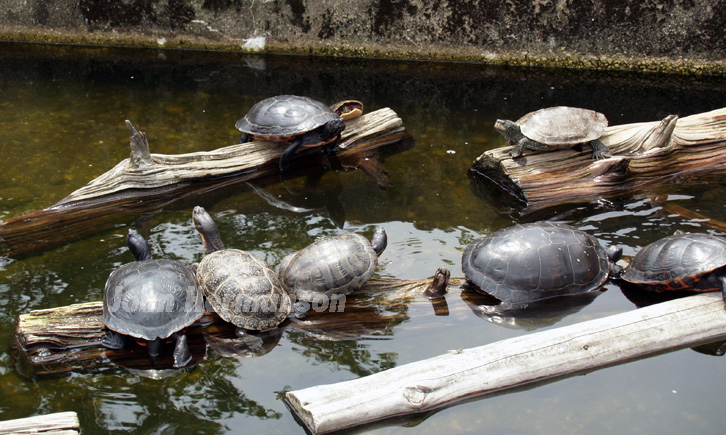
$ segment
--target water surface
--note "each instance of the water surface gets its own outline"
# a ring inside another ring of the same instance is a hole
[[[77,371],[62,377],[27,377],[19,374],[8,348],[16,315],[33,310],[102,299],[102,288],[111,269],[132,260],[123,243],[127,228],[135,225],[149,238],[155,255],[193,263],[203,257],[202,243],[190,224],[192,206],[205,205],[217,222],[227,245],[254,252],[272,264],[320,236],[352,230],[370,236],[377,224],[387,229],[390,244],[381,258],[380,275],[405,279],[430,277],[442,265],[461,277],[460,256],[467,241],[520,221],[550,219],[571,223],[632,255],[641,247],[678,229],[718,234],[702,220],[685,218],[663,207],[673,203],[714,219],[726,221],[722,179],[692,188],[671,182],[646,193],[551,209],[536,216],[503,215],[472,188],[466,171],[481,152],[504,144],[493,128],[496,117],[517,118],[529,111],[552,105],[574,105],[602,111],[613,124],[659,120],[672,113],[683,116],[720,108],[726,101],[726,80],[720,77],[689,77],[499,68],[472,65],[199,53],[172,51],[93,49],[3,44],[0,48],[0,155],[5,163],[0,178],[0,220],[51,205],[128,156],[127,118],[147,134],[153,152],[170,154],[209,150],[235,143],[239,135],[233,125],[256,101],[280,93],[302,94],[330,103],[349,97],[363,101],[368,111],[390,106],[402,118],[416,146],[384,158],[395,187],[383,191],[362,170],[328,171],[315,189],[306,190],[302,178],[260,186],[269,194],[308,211],[280,209],[247,187],[241,186],[174,203],[152,216],[122,216],[97,234],[48,250],[2,260],[0,268],[0,386],[0,416],[5,419],[70,410],[78,411],[84,434],[132,431],[136,433],[303,433],[281,399],[285,391],[356,378],[460,348],[473,347],[538,330],[580,322],[635,309],[617,286],[609,283],[595,300],[567,317],[514,322],[507,319],[484,319],[472,311],[458,292],[448,295],[449,316],[435,316],[431,306],[416,304],[395,308],[399,320],[358,340],[329,341],[286,330],[272,351],[257,358],[227,358],[210,349],[194,370],[159,379],[116,366],[98,371]],[[520,391],[480,399],[401,422],[366,429],[379,433],[500,432],[509,433],[722,432],[724,392],[718,386],[726,374],[722,359],[687,349]]]

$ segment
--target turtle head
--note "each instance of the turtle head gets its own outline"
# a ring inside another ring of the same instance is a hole
[[[224,249],[219,232],[218,227],[209,214],[202,206],[196,206],[193,210],[193,221],[194,227],[200,234],[207,254]]]
[[[623,268],[616,263],[621,259],[623,250],[620,246],[610,246],[606,251],[608,257],[609,263],[609,276],[612,278],[618,278],[623,274]]]
[[[387,234],[383,227],[378,227],[375,232],[372,238],[371,243],[373,248],[377,255],[379,255],[384,251],[387,246]]]
[[[145,238],[141,235],[134,228],[129,228],[127,236],[127,243],[129,250],[134,256],[137,261],[143,261],[152,259],[150,248]]]
[[[514,121],[502,119],[497,119],[495,123],[494,127],[498,132],[506,137],[508,137],[508,132],[509,132],[511,128],[516,127],[516,123]]]

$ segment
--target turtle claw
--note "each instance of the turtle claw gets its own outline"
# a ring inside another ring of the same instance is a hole
[[[111,330],[107,330],[101,342],[102,346],[111,349],[123,349],[126,344],[126,336],[123,335]]]

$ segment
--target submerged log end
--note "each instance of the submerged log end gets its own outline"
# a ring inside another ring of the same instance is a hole
[[[130,146],[131,150],[130,157],[130,161],[132,168],[137,169],[145,168],[154,164],[150,152],[148,141],[144,133],[136,129],[129,120],[125,121],[130,137]]]

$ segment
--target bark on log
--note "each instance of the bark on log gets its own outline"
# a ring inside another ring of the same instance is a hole
[[[607,127],[600,140],[609,147],[613,154],[611,158],[596,161],[592,160],[590,147],[585,145],[580,152],[573,148],[541,153],[526,152],[523,158],[512,159],[509,155],[510,147],[503,147],[484,152],[473,164],[470,173],[476,180],[479,175],[491,189],[501,189],[526,205],[523,214],[559,204],[588,201],[605,197],[640,191],[648,186],[660,183],[677,175],[686,174],[691,178],[726,173],[726,108],[716,110],[681,118],[673,114],[660,121]]]
[[[80,424],[76,412],[62,412],[12,420],[0,421],[0,434],[42,434],[65,435],[77,435],[80,430]]]
[[[132,155],[107,172],[50,207],[0,222],[0,255],[13,257],[35,251],[54,247],[105,229],[127,214],[150,215],[183,198],[205,195],[210,192],[250,181],[276,179],[279,174],[278,161],[285,146],[269,142],[252,142],[225,147],[213,151],[174,155],[151,154],[144,133],[138,131],[128,123]],[[376,176],[376,181],[383,187],[390,187],[390,182],[384,168],[372,160],[377,152],[394,148],[388,147],[409,137],[401,120],[392,109],[384,108],[347,121],[334,158],[344,167],[360,167]],[[321,159],[317,150],[309,149],[296,153],[289,176],[320,170]]]
[[[534,383],[580,374],[629,361],[725,338],[726,334],[726,312],[721,293],[710,293],[675,300],[599,319],[518,337],[471,349],[453,351],[444,355],[394,368],[369,376],[335,384],[316,386],[286,393],[286,399],[293,409],[313,433],[323,433],[340,430],[396,416],[423,412],[477,396]]]

